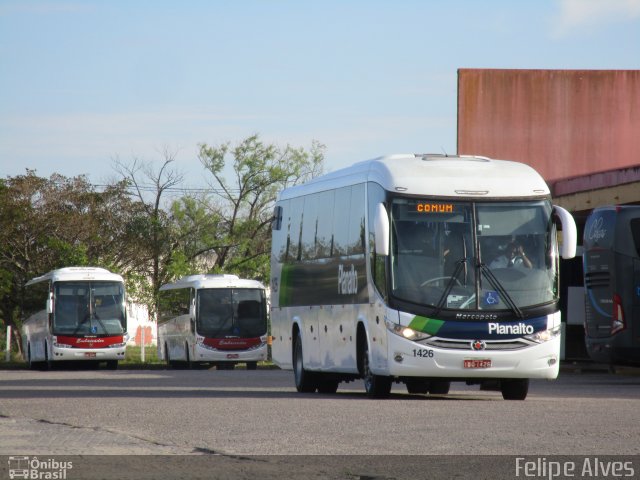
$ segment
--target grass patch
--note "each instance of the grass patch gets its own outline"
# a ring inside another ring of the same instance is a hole
[[[157,348],[155,345],[145,346],[144,353],[144,363],[142,360],[142,346],[127,346],[124,360],[119,363],[123,365],[132,364],[158,364],[163,363],[158,359]]]

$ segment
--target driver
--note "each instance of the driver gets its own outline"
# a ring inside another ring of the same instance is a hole
[[[492,261],[489,268],[504,268],[516,266],[521,266],[527,268],[532,268],[533,266],[531,260],[527,257],[522,245],[514,241],[509,243],[506,248],[504,253]]]

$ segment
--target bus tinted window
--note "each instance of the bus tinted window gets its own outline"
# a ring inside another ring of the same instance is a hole
[[[332,231],[334,211],[334,191],[329,191],[318,193],[320,207],[318,211],[317,234],[316,242],[317,256],[318,259],[325,259],[331,257],[331,250],[333,235]]]
[[[124,292],[124,287],[121,283],[113,282],[57,282],[54,288],[54,306],[53,325],[54,333],[67,334],[89,333],[94,334],[107,334],[111,335],[124,333],[125,329]]]
[[[218,338],[227,336],[244,338],[253,337],[258,337],[266,333],[266,316],[263,293],[258,289],[232,289],[217,288],[213,289],[198,289],[197,310],[197,320],[196,329],[199,334],[207,337]]]
[[[188,315],[190,306],[191,290],[188,288],[181,288],[179,289],[174,289],[161,291],[159,295],[159,320],[161,323],[182,315]]]
[[[364,183],[351,187],[350,215],[349,226],[349,234],[348,255],[360,255],[364,254],[365,248],[365,223],[364,219],[365,211]]]
[[[616,212],[613,209],[609,210],[602,210],[597,212],[589,217],[585,226],[583,243],[586,250],[596,247],[608,249],[612,247],[614,243],[616,218]]]
[[[26,319],[38,312],[46,309],[46,301],[49,291],[49,282],[39,282],[26,287],[25,292],[25,296],[23,300],[23,306],[22,308],[24,319]]]
[[[635,218],[630,220],[630,226],[634,243],[638,256],[640,256],[640,218]]]
[[[333,243],[332,256],[337,257],[346,256],[348,251],[350,226],[349,222],[351,206],[351,188],[348,187],[335,190],[335,204],[333,220]]]

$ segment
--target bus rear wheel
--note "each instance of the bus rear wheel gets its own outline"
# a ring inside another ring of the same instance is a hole
[[[500,388],[502,393],[503,399],[508,400],[525,400],[528,393],[529,383],[529,379],[509,379],[505,380],[502,380]]]
[[[293,361],[295,385],[298,392],[305,393],[312,393],[316,391],[317,387],[313,377],[313,373],[306,370],[303,363],[302,340],[300,333],[298,332],[296,336],[293,351]]]

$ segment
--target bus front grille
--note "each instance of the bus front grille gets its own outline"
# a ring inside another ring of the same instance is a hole
[[[472,344],[476,341],[464,339],[447,339],[435,337],[433,337],[417,342],[423,345],[438,348],[464,350],[473,350]],[[505,350],[514,350],[528,347],[536,343],[522,338],[497,341],[488,340],[484,341],[484,350],[490,351]]]

